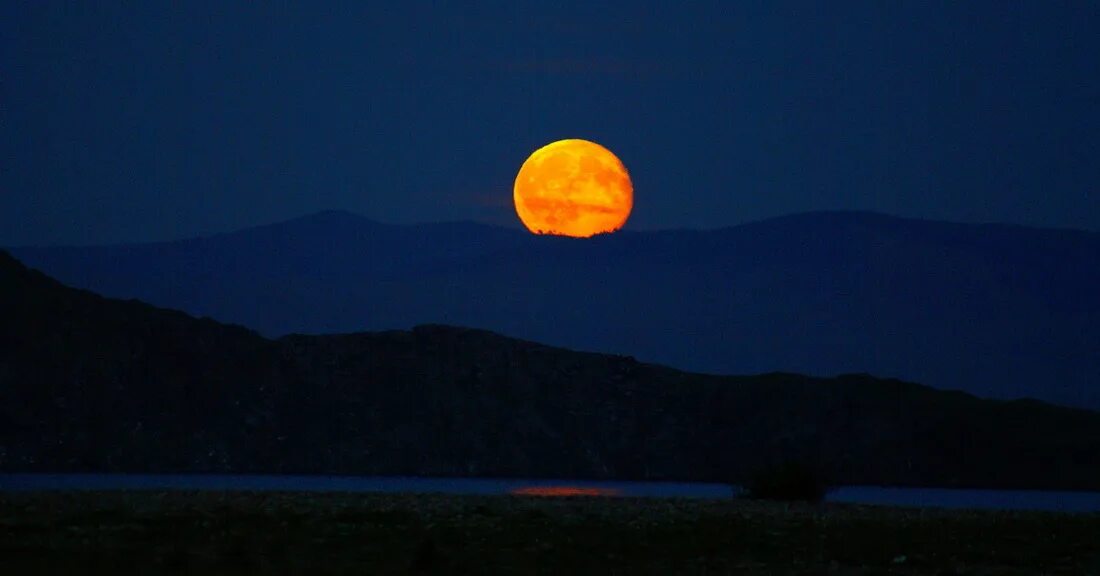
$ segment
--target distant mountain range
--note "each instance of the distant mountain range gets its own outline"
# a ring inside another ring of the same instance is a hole
[[[861,375],[822,379],[787,374],[735,377],[690,374],[617,356],[574,352],[469,329],[427,325],[407,331],[266,339],[252,331],[130,301],[113,300],[64,286],[0,252],[0,471],[392,474],[739,481],[759,467],[793,460],[815,463],[833,481],[850,484],[969,486],[1008,488],[1100,489],[1100,413],[1024,401],[1002,402]],[[575,243],[553,247],[573,260]]]
[[[921,221],[864,213],[807,213],[712,231],[625,232],[585,240],[533,236],[524,232],[470,223],[399,226],[381,224],[345,212],[327,212],[291,221],[207,238],[162,243],[85,247],[13,247],[15,256],[68,284],[118,298],[131,298],[253,328],[268,336],[401,329],[427,323],[463,325],[570,348],[618,354],[698,372],[748,374],[783,370],[821,376],[864,371],[1002,399],[1030,397],[1065,405],[1100,409],[1100,233]]]

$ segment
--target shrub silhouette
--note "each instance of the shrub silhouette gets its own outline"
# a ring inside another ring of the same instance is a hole
[[[823,474],[816,468],[804,463],[791,461],[760,469],[750,477],[745,489],[745,495],[750,498],[770,500],[819,502],[823,500],[830,487]]]

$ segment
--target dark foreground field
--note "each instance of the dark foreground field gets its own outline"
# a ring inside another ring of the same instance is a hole
[[[116,492],[112,493],[0,493],[0,574],[76,573],[113,574],[358,574],[403,573],[487,574],[502,573],[593,574],[1100,574],[1100,514],[1074,516],[1043,513],[934,511],[839,505],[817,507],[743,501],[394,495]]]

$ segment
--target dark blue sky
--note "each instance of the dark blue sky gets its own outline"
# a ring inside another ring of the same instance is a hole
[[[940,219],[1100,229],[1100,3],[1055,1],[877,2],[745,2],[689,3],[628,2],[427,4],[404,2],[258,8],[251,3],[143,2],[126,9],[71,2],[3,2],[0,13],[0,244],[88,243],[179,238],[270,222],[325,209],[345,209],[397,223],[463,219],[518,226],[511,205],[511,180],[529,151],[566,136],[596,140],[618,153],[633,175],[637,204],[627,228],[718,227],[785,213],[822,209],[858,209]]]

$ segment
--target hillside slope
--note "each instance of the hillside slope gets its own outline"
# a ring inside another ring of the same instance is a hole
[[[322,336],[288,336],[273,342],[253,332],[130,301],[111,300],[64,286],[0,253],[0,408],[0,471],[226,472],[520,476],[635,479],[738,480],[760,466],[793,458],[819,463],[838,483],[1100,489],[1100,414],[1031,402],[997,402],[897,381],[858,376],[824,379],[787,374],[735,377],[705,376],[642,363],[628,357],[575,352],[469,329],[427,325],[408,331]]]
[[[469,223],[390,227],[348,213],[328,212],[288,222],[209,238],[166,243],[79,248],[20,248],[15,255],[67,283],[112,297],[131,298],[251,327],[270,337],[292,333],[338,333],[409,328],[426,322],[470,326],[564,347],[627,355],[685,370],[718,374],[787,371],[823,376],[864,371],[998,399],[1035,398],[1065,405],[1100,409],[1100,239],[1098,233],[909,220],[864,213],[803,214],[713,231],[627,232],[584,240],[545,237]]]

